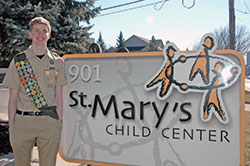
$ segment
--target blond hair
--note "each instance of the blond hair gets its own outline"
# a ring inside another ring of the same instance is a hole
[[[51,31],[51,27],[49,21],[42,17],[36,17],[32,19],[29,24],[29,31],[31,31],[34,25],[37,24],[43,24],[47,26],[50,34]]]

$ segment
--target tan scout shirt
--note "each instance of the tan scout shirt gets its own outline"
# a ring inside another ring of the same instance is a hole
[[[67,84],[66,76],[65,72],[64,63],[62,59],[57,55],[53,54],[52,56],[48,49],[45,55],[42,59],[38,58],[33,51],[29,48],[29,49],[25,51],[27,59],[28,59],[31,65],[36,78],[38,82],[40,88],[43,94],[48,105],[49,106],[55,106],[56,104],[55,91],[55,87],[58,86],[62,86]],[[15,65],[14,58],[11,63],[8,71],[4,79],[3,84],[5,86],[19,90],[18,98],[17,109],[23,111],[34,111],[38,110],[32,102],[34,101],[29,97],[28,96],[21,82],[21,79],[18,73]]]

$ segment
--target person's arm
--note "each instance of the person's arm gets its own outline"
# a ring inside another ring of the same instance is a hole
[[[63,86],[57,86],[55,89],[55,93],[57,105],[57,113],[60,121],[61,119],[62,121],[62,116],[63,104],[63,100],[62,93],[63,89],[62,91]]]
[[[10,94],[9,92],[10,97],[9,95],[8,111],[8,114],[9,124],[11,124],[15,116],[17,108],[18,91],[17,89],[11,88],[9,90]]]

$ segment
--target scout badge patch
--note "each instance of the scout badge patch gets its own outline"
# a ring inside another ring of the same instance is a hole
[[[32,99],[33,103],[39,110],[56,119],[58,119],[58,116],[56,112],[56,106],[48,106],[44,96],[42,93],[37,80],[34,73],[32,68],[31,65],[26,57],[25,53],[23,53],[15,57],[15,65],[19,76],[20,76],[22,84],[28,96]]]
[[[50,67],[50,69],[45,69],[44,72],[46,79],[46,80],[50,80],[49,81],[48,87],[51,88],[51,85],[52,87],[54,83],[58,74],[58,70],[57,72],[54,67]]]

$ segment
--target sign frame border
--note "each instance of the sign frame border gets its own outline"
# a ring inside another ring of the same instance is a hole
[[[225,55],[230,54],[235,56],[239,59],[241,68],[241,75],[240,77],[241,81],[241,85],[240,108],[240,166],[244,166],[245,164],[245,62],[242,55],[236,51],[234,50],[215,50],[214,53],[216,54],[220,54]],[[122,57],[149,56],[163,56],[163,53],[158,51],[158,52],[154,51],[152,52],[140,52],[120,53],[104,53],[84,54],[65,54],[62,58],[64,61],[68,59],[75,58],[101,58],[118,57]],[[78,160],[70,159],[66,157],[62,154],[61,148],[61,144],[60,142],[59,149],[59,154],[63,160],[67,162],[83,164],[90,164],[104,166],[123,166],[125,165],[106,163],[104,163],[89,161]],[[185,53],[187,54],[199,52],[197,51],[180,51],[180,53]]]

